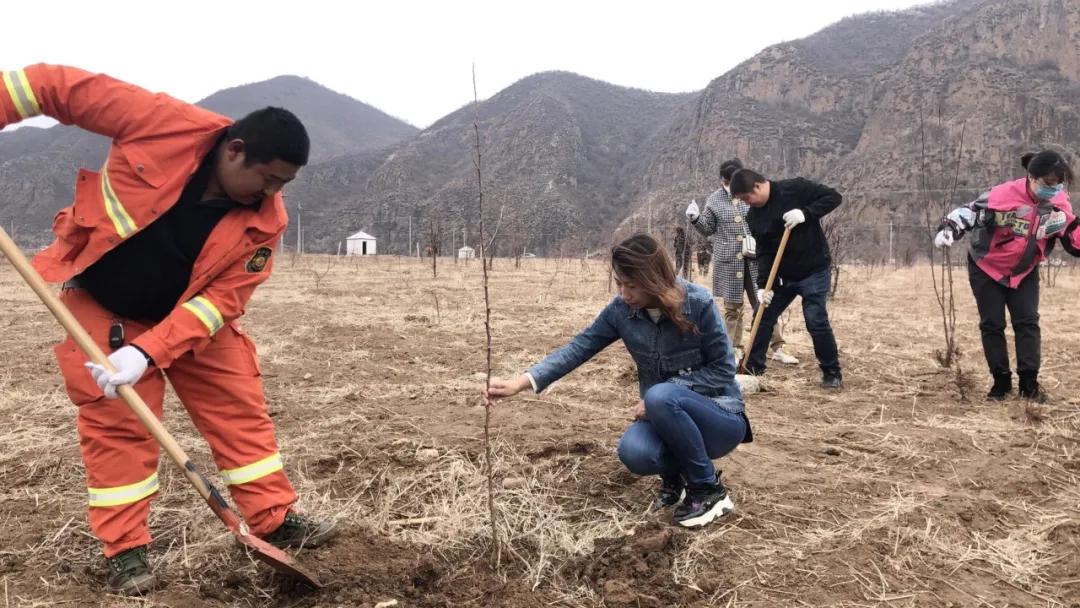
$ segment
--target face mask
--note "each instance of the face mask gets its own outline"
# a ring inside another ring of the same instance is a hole
[[[1051,199],[1064,189],[1064,184],[1059,184],[1055,186],[1048,186],[1037,181],[1032,183],[1036,198],[1047,201]]]

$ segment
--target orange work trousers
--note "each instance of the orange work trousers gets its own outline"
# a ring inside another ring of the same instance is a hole
[[[214,335],[207,347],[181,356],[166,370],[151,367],[134,387],[159,420],[162,416],[166,376],[198,429],[209,444],[223,480],[252,532],[260,537],[278,528],[297,496],[284,471],[266,404],[254,344],[231,323]],[[158,490],[159,446],[122,399],[107,399],[84,366],[88,359],[70,337],[54,349],[71,400],[78,406],[78,433],[86,474],[89,500],[88,517],[92,531],[103,543],[106,558],[151,542],[147,520],[150,502]],[[100,306],[84,289],[64,289],[60,297],[96,342],[107,354],[109,329],[117,320],[123,324],[126,345],[150,326],[117,317]]]

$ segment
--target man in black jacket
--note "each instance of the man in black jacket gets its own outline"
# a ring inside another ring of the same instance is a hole
[[[826,305],[831,276],[831,258],[827,240],[820,224],[820,219],[840,205],[842,197],[835,189],[801,178],[772,181],[749,169],[741,169],[733,175],[731,181],[731,195],[752,207],[745,219],[757,244],[758,276],[758,300],[766,304],[759,330],[754,339],[747,365],[748,372],[755,374],[765,373],[766,351],[778,319],[797,296],[801,296],[806,327],[812,339],[816,356],[823,374],[822,387],[836,390],[843,385],[837,345],[829,320]],[[792,229],[771,293],[765,293],[764,288],[785,228]]]

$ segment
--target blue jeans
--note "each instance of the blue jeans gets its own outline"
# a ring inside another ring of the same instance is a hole
[[[782,314],[797,296],[801,296],[805,323],[812,340],[816,357],[823,374],[831,376],[841,376],[837,345],[828,316],[826,304],[831,282],[831,269],[825,269],[798,281],[778,281],[773,287],[773,298],[764,311],[758,333],[755,337],[747,365],[748,371],[754,374],[760,374],[765,371],[767,350],[776,324]]]
[[[743,440],[747,432],[747,422],[742,414],[727,411],[713,399],[699,394],[686,387],[670,383],[661,383],[649,388],[644,399],[647,419],[635,421],[625,432],[619,442],[618,451],[619,458],[630,471],[639,475],[682,476],[688,484],[701,485],[715,483],[715,470],[711,461],[732,452]]]

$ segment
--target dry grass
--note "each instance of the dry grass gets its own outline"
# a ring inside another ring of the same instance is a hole
[[[737,504],[736,515],[695,533],[667,528],[666,519],[644,509],[655,483],[623,472],[613,450],[637,395],[631,361],[617,345],[540,396],[517,398],[494,410],[500,534],[506,542],[502,572],[483,572],[488,539],[479,429],[483,322],[478,263],[442,261],[438,280],[431,279],[429,261],[391,258],[341,260],[328,267],[326,258],[281,259],[275,275],[258,293],[243,324],[259,345],[267,391],[286,465],[306,510],[341,520],[348,533],[339,548],[299,554],[330,581],[345,581],[318,595],[289,590],[244,556],[169,463],[162,465],[163,490],[152,511],[153,560],[169,585],[143,601],[104,595],[104,567],[85,521],[85,493],[73,417],[49,350],[60,332],[7,265],[0,265],[0,414],[7,423],[0,433],[0,514],[9,527],[0,554],[0,601],[6,606],[367,605],[398,598],[399,605],[1018,606],[1080,606],[1080,409],[1075,354],[1080,313],[1069,305],[1080,281],[1066,270],[1053,289],[1043,289],[1044,383],[1055,399],[1048,406],[982,404],[985,381],[971,293],[958,289],[960,344],[977,398],[961,405],[951,371],[938,369],[933,350],[940,346],[931,286],[924,270],[851,269],[831,310],[845,368],[845,391],[823,393],[799,310],[786,321],[789,349],[803,361],[798,367],[770,369],[767,390],[748,403],[757,440],[720,462]],[[515,374],[583,327],[608,299],[606,268],[577,260],[526,260],[516,271],[511,261],[497,260],[491,281],[497,374]],[[204,470],[213,470],[204,445],[170,394],[167,424]],[[432,564],[434,584],[416,582],[425,564]],[[354,582],[353,566],[370,577]]]

